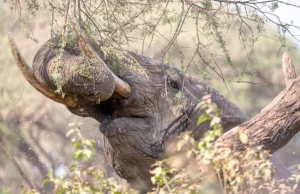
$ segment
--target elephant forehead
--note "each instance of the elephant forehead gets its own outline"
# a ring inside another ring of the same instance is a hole
[[[165,73],[164,71],[169,68],[168,66],[164,65],[162,61],[154,59],[144,56],[137,54],[138,53],[129,52],[130,55],[138,62],[141,67],[146,69],[148,73],[154,74]]]

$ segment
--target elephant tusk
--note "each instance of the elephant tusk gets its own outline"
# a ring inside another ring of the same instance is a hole
[[[115,80],[115,92],[122,96],[126,98],[130,97],[131,93],[131,88],[129,84],[118,77],[114,74],[112,73],[113,76]]]
[[[89,57],[93,58],[93,57],[97,59],[99,62],[104,64],[106,68],[110,71],[114,78],[115,84],[115,92],[124,97],[127,98],[131,95],[131,88],[129,84],[121,79],[116,75],[107,67],[105,63],[96,52],[85,37],[84,37],[83,33],[82,33],[79,25],[73,16],[74,15],[70,13],[69,16],[72,26],[75,32],[78,37],[81,48]]]
[[[64,97],[57,93],[56,93],[50,89],[49,89],[39,82],[36,77],[35,77],[31,68],[27,63],[22,55],[19,50],[13,38],[11,33],[9,33],[9,41],[12,53],[15,60],[21,72],[28,82],[37,90],[47,97],[59,103],[61,103],[69,106],[74,107],[77,105],[77,101],[72,98],[71,96],[65,95]]]

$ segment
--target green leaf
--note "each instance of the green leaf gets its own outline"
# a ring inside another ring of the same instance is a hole
[[[160,167],[156,167],[151,173],[155,175],[155,177],[157,177],[161,174],[162,170],[162,168]]]
[[[66,134],[66,137],[69,137],[74,131],[74,129],[70,129]]]
[[[60,39],[58,43],[57,41],[57,47],[62,47],[62,45],[63,45],[61,40]]]
[[[48,177],[52,179],[54,178],[54,174],[52,168],[48,173]]]
[[[218,117],[214,116],[211,121],[210,126],[211,127],[212,127],[220,123],[221,121],[220,117]]]
[[[91,140],[86,140],[85,143],[86,145],[94,148],[95,146],[96,148],[96,144],[95,141]]]
[[[202,114],[199,118],[197,122],[197,125],[199,125],[205,122],[206,121],[210,120],[211,118],[209,115],[204,113],[205,114]]]
[[[82,143],[79,141],[78,141],[74,143],[74,148],[78,148],[82,146]]]
[[[153,175],[151,178],[151,181],[154,185],[156,183],[156,179]]]
[[[244,144],[246,144],[248,141],[248,137],[244,132],[240,132],[239,135],[240,141]]]
[[[88,160],[92,157],[93,153],[93,151],[89,149],[84,149],[83,152],[84,156],[85,154],[85,159]]]
[[[43,180],[42,185],[44,185],[52,181],[48,179],[44,179],[46,180]]]
[[[69,168],[70,173],[71,172],[75,170],[77,166],[76,164],[72,164]]]
[[[180,151],[182,147],[186,144],[186,141],[185,141],[181,139],[181,140],[178,141],[176,145],[177,149],[177,151]]]
[[[78,150],[74,152],[73,157],[75,159],[76,159],[80,158],[83,154],[83,150]]]
[[[176,93],[175,97],[179,99],[183,99],[184,97],[184,96],[183,92],[180,91]]]

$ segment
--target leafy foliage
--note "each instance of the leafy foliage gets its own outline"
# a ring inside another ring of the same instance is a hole
[[[67,35],[66,31],[69,25],[68,18],[69,13],[73,14],[90,38],[97,40],[108,48],[118,48],[122,50],[134,47],[134,45],[139,45],[137,50],[143,54],[146,49],[153,45],[156,40],[161,39],[165,41],[165,45],[161,53],[158,58],[170,63],[169,54],[172,48],[179,51],[183,71],[198,71],[206,78],[211,79],[215,77],[221,77],[225,83],[247,72],[251,73],[251,69],[244,68],[258,64],[254,50],[255,46],[260,37],[268,37],[281,43],[282,48],[287,46],[287,34],[298,40],[295,34],[300,28],[292,23],[286,23],[282,21],[275,11],[281,6],[298,7],[297,2],[293,3],[287,3],[280,1],[234,1],[212,0],[191,1],[187,0],[176,1],[166,0],[142,0],[138,1],[116,0],[89,1],[85,0],[69,0],[64,2],[59,0],[49,1],[28,0],[23,3],[19,0],[11,0],[11,9],[18,13],[21,21],[31,28],[27,21],[36,16],[37,11],[45,11],[51,28],[52,37],[57,34],[62,34],[63,38]],[[232,52],[229,49],[232,43],[228,35],[234,32],[238,32],[233,41],[240,41],[246,55],[246,60],[242,63],[233,60]],[[192,35],[188,38],[193,40],[193,45],[189,45],[191,56],[187,56],[180,50],[179,40],[181,36],[185,36],[185,28],[194,29]],[[277,34],[271,36],[265,32],[265,28],[269,23],[277,27]],[[234,77],[225,77],[226,63],[234,72],[237,66],[239,70]],[[167,28],[170,32],[167,38],[163,32]],[[193,27],[189,26],[190,23],[194,23]],[[22,10],[23,6],[27,11]],[[187,57],[188,61],[184,61]],[[225,67],[221,67],[224,63]],[[198,60],[202,65],[199,65]]]
[[[199,142],[194,140],[189,133],[182,134],[177,139],[175,151],[184,155],[175,155],[154,164],[153,168],[151,171],[152,176],[151,181],[157,186],[153,191],[160,194],[169,193],[245,193],[260,193],[271,192],[289,193],[294,192],[297,187],[300,180],[300,175],[294,175],[287,180],[274,181],[273,176],[274,170],[269,160],[269,154],[259,146],[250,144],[248,149],[242,153],[234,152],[229,148],[214,141],[222,135],[222,127],[220,123],[219,111],[212,102],[210,96],[204,96],[200,104],[205,113],[199,117],[198,123],[210,122],[210,126],[211,130],[207,131],[203,138]],[[56,177],[51,169],[48,175],[48,179],[44,180],[43,184],[54,183],[54,193],[91,193],[95,194],[106,193],[112,193],[116,194],[123,193],[137,193],[137,191],[123,187],[112,178],[107,177],[103,171],[92,166],[88,165],[84,165],[87,161],[93,159],[95,152],[95,142],[87,139],[80,133],[80,123],[72,123],[68,126],[72,127],[66,135],[71,138],[74,146],[73,162],[68,169],[67,175],[63,177]],[[242,143],[249,144],[246,135],[240,131],[240,139]],[[208,177],[198,177],[202,170],[208,170],[212,172]],[[23,194],[36,194],[36,190],[24,190]],[[189,162],[183,165],[182,161],[185,157]]]
[[[261,146],[253,145],[249,145],[248,149],[242,153],[238,152],[233,152],[230,148],[214,141],[221,136],[222,129],[218,115],[219,111],[211,101],[209,96],[205,96],[201,102],[201,106],[205,113],[200,116],[198,123],[210,121],[211,130],[207,131],[203,139],[197,143],[188,133],[180,136],[177,142],[177,151],[184,154],[175,156],[156,163],[154,168],[151,172],[153,175],[151,181],[159,186],[155,189],[155,193],[243,193],[247,190],[247,193],[264,193],[268,192],[289,193],[293,193],[298,186],[300,175],[294,175],[287,180],[274,181],[273,176],[274,170],[269,160],[269,154],[263,150]],[[246,135],[240,131],[240,140],[242,143],[249,144]],[[198,177],[202,170],[208,170],[212,172],[208,177]],[[184,157],[187,158],[189,165],[183,167],[181,161]],[[290,185],[286,184],[290,181]]]
[[[66,176],[58,177],[55,176],[53,170],[50,170],[48,174],[48,179],[44,180],[42,184],[50,184],[50,183],[54,185],[54,192],[60,194],[89,193],[93,194],[108,193],[116,194],[125,193],[135,193],[131,190],[126,191],[122,189],[121,185],[119,185],[115,179],[111,177],[107,177],[103,170],[90,166],[87,162],[94,159],[95,153],[96,143],[92,140],[86,139],[80,131],[80,123],[70,123],[69,126],[72,127],[67,133],[66,136],[70,137],[73,143],[74,147],[73,157],[74,161],[69,168]],[[33,194],[38,193],[37,191],[28,189],[23,191],[24,194]]]
[[[21,10],[21,1],[13,0],[10,7],[19,14],[27,36],[36,40],[32,32],[28,18],[36,15],[37,11],[44,7],[48,16],[52,34],[63,33],[62,26],[67,25],[59,22],[66,14],[66,7],[70,7],[81,24],[91,36],[99,38],[101,42],[109,48],[131,48],[131,44],[143,43],[139,50],[142,54],[145,48],[152,45],[156,37],[166,39],[160,32],[160,26],[170,26],[173,30],[160,57],[166,62],[171,63],[169,52],[171,48],[178,48],[178,38],[183,32],[186,21],[190,20],[194,21],[196,32],[191,38],[194,42],[192,56],[188,63],[182,64],[182,71],[196,70],[201,73],[205,79],[211,79],[217,76],[221,77],[224,82],[233,81],[243,82],[246,73],[252,74],[254,70],[251,65],[256,64],[256,57],[253,49],[260,36],[264,36],[264,27],[266,23],[274,23],[271,18],[262,13],[270,11],[271,15],[280,5],[279,1],[261,4],[257,1],[252,1],[257,8],[251,8],[251,4],[244,3],[240,1],[235,3],[225,3],[219,0],[208,0],[196,2],[190,1],[139,1],[135,2],[127,1],[66,1],[70,4],[60,1],[44,1],[43,5],[37,0],[26,0],[22,5],[29,9]],[[215,183],[205,181],[200,185],[187,167],[181,172],[173,166],[174,162],[170,159],[159,162],[156,169],[152,171],[154,175],[153,182],[158,183],[160,192],[186,192],[199,190],[208,192],[207,188],[213,188],[227,192],[237,192],[250,185],[254,185],[258,182],[257,178],[259,174],[267,183],[263,186],[267,189],[280,185],[282,183],[271,181],[272,169],[267,160],[268,154],[262,151],[260,147],[253,147],[242,154],[231,153],[220,145],[216,145],[212,142],[222,133],[217,111],[213,105],[209,105],[209,99],[203,99],[208,102],[201,105],[206,111],[199,119],[199,123],[210,121],[213,130],[209,131],[201,142],[196,142],[188,135],[183,135],[177,145],[178,152],[184,150],[188,158],[192,158],[199,153],[199,158],[195,158],[196,162],[208,164],[216,171],[216,176],[213,180],[220,184],[214,187],[207,187]],[[49,175],[49,181],[57,185],[57,191],[66,192],[92,191],[99,192],[99,188],[94,189],[94,183],[108,185],[102,191],[120,192],[114,181],[108,183],[103,173],[92,168],[80,168],[77,164],[70,167],[71,178],[60,179]],[[84,162],[90,160],[94,153],[93,142],[78,136],[74,140],[74,159]],[[232,58],[232,54],[228,44],[232,44],[227,38],[227,34],[234,30],[238,30],[240,39],[247,54],[247,58],[238,64]],[[290,29],[299,27],[283,23],[276,23],[279,33],[274,37],[286,48],[286,33],[292,34]],[[237,74],[237,80],[225,77],[221,64],[226,62],[233,72],[237,66],[241,67]],[[239,137],[244,144],[248,142],[247,136],[241,132]],[[93,179],[92,184],[85,184],[86,179]],[[78,126],[75,126],[73,133],[78,133]],[[187,144],[193,147],[189,150],[185,150]],[[286,188],[286,192],[295,188]],[[216,42],[220,49],[215,49]],[[70,183],[74,183],[74,187],[70,187]],[[181,53],[182,60],[186,57]],[[244,8],[246,13],[240,13]],[[216,3],[221,4],[219,9]],[[179,93],[177,98],[182,98]],[[200,60],[202,65],[196,62]],[[292,178],[298,180],[298,176]],[[90,175],[91,171],[96,173]],[[249,175],[245,177],[242,173]],[[221,56],[218,50],[222,51]]]

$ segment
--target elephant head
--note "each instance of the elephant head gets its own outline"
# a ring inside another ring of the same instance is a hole
[[[147,188],[151,186],[149,169],[155,161],[162,159],[166,156],[166,145],[173,138],[185,131],[190,131],[195,139],[199,139],[210,128],[207,122],[197,125],[198,118],[203,112],[198,105],[202,97],[209,94],[212,100],[221,111],[221,120],[225,131],[247,120],[247,116],[236,106],[202,81],[185,75],[174,67],[164,64],[160,61],[156,60],[131,52],[109,51],[101,48],[97,43],[92,41],[88,49],[84,49],[80,37],[74,36],[68,44],[62,46],[60,37],[53,37],[41,47],[35,56],[33,63],[33,71],[28,67],[11,38],[12,50],[15,58],[27,80],[42,93],[56,101],[65,104],[70,111],[76,115],[95,118],[100,124],[100,130],[104,137],[104,145],[108,160],[119,176],[127,180],[135,186],[141,188]],[[87,54],[87,50],[92,51],[94,55]],[[64,97],[60,94],[53,91],[60,90]]]

